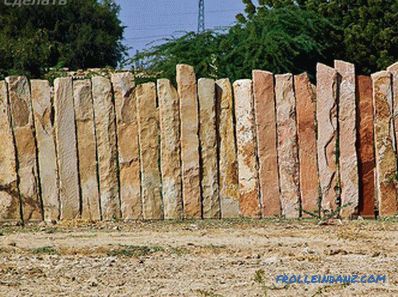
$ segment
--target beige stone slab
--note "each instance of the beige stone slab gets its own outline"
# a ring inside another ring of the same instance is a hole
[[[394,127],[392,130],[393,134],[392,136],[395,145],[394,148],[397,153],[398,141],[398,62],[397,62],[387,67],[387,71],[391,73],[392,77],[392,95],[391,99],[392,101],[391,103],[393,107],[393,119],[392,123]]]

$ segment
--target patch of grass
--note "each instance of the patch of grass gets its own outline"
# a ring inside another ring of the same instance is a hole
[[[58,252],[54,247],[50,246],[43,246],[45,247],[41,247],[33,249],[30,251],[34,254],[38,254],[43,255],[43,254],[48,255],[58,255]]]
[[[157,246],[150,246],[152,247],[146,246],[145,246],[123,245],[120,245],[120,247],[109,251],[107,253],[108,256],[117,256],[134,257],[138,257],[150,255],[155,253],[164,251],[163,247]]]
[[[203,290],[199,289],[198,291],[197,289],[198,296],[205,297],[222,297],[222,295],[218,294],[215,293],[207,290]]]

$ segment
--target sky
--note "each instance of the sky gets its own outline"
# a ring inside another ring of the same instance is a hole
[[[155,42],[160,43],[162,38],[174,36],[180,36],[189,31],[197,31],[198,7],[199,0],[115,0],[121,6],[120,17],[125,27],[124,43],[130,47],[129,54],[131,55],[135,54],[137,50],[142,50],[151,46],[151,42]],[[234,23],[236,14],[243,11],[244,7],[241,0],[205,0],[205,23],[206,29],[217,28],[221,26],[228,26]]]

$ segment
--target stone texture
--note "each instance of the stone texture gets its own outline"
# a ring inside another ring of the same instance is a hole
[[[235,101],[235,107],[236,129],[238,165],[240,204],[240,212],[242,216],[249,217],[257,217],[261,216],[259,193],[258,166],[256,156],[256,144],[253,94],[252,85],[252,81],[247,79],[235,81],[233,85]]]
[[[9,100],[11,108],[12,124],[16,146],[17,164],[19,180],[19,192],[22,204],[23,217],[24,221],[33,221],[42,220],[41,204],[39,194],[39,185],[37,161],[37,153],[33,129],[33,121],[30,89],[28,81],[25,77],[18,77],[14,76],[6,78],[8,85]]]
[[[276,216],[281,214],[281,208],[279,186],[278,164],[277,147],[276,118],[274,82],[274,77],[272,73],[266,71],[254,70],[253,75],[254,105],[255,110],[256,126],[258,150],[259,172],[259,176],[260,190],[262,202],[262,211],[264,216]]]
[[[296,100],[296,105],[297,127],[298,136],[300,179],[301,206],[303,210],[319,213],[319,182],[317,158],[316,125],[315,115],[316,113],[316,97],[314,85],[311,85],[308,75],[304,73],[299,75],[294,76],[294,85]],[[302,213],[303,217],[308,217],[308,214]]]
[[[184,217],[188,219],[201,218],[201,202],[199,152],[199,123],[196,78],[193,67],[188,65],[180,64],[176,68],[177,74],[176,78],[180,103],[181,137],[181,162],[183,193],[183,197]]]
[[[80,193],[78,175],[78,167],[75,119],[73,101],[73,87],[71,78],[59,78],[54,81],[54,93],[55,129],[58,164],[60,201],[61,209],[61,219],[76,219],[80,217]]]
[[[157,82],[157,88],[159,104],[159,117],[161,141],[161,164],[162,186],[162,190],[164,210],[164,219],[183,219],[182,204],[182,191],[181,170],[180,147],[180,130],[179,107],[179,100],[177,91],[168,79],[159,79]]]
[[[293,85],[293,75],[288,74],[282,75],[275,75],[276,114],[277,121],[278,159],[280,182],[280,196],[282,211],[282,215],[288,218],[295,218],[299,217],[300,211],[300,199],[299,176],[298,144],[297,139],[296,107],[296,103]]]
[[[98,185],[96,142],[95,135],[94,118],[93,101],[91,93],[91,82],[88,78],[84,80],[75,80],[73,83],[74,105],[76,121],[77,135],[80,181],[82,204],[82,220],[101,220],[100,205],[100,201]]]
[[[373,115],[372,80],[369,76],[358,76],[356,86],[357,84],[358,111],[357,115],[358,121],[358,156],[359,178],[360,182],[359,187],[359,192],[360,196],[359,203],[359,214],[363,217],[374,217],[375,193],[375,187],[374,170],[375,166],[374,151],[374,139],[373,126],[374,126]]]
[[[116,130],[115,117],[115,111],[112,99],[113,99],[112,89],[110,80],[104,77],[98,76],[92,78],[92,89],[94,109],[96,136],[97,144],[98,164],[100,191],[100,201],[102,215],[102,219],[106,220],[117,219],[121,217],[118,181],[117,162]]]
[[[10,113],[8,103],[7,87],[5,81],[0,81],[0,139],[2,140],[0,143],[0,222],[7,221],[18,221],[21,219],[20,212],[20,206],[19,195],[17,187],[17,175],[16,168],[15,151],[12,131],[10,119]]]
[[[393,119],[392,124],[394,125],[394,129],[391,131],[394,131],[393,135],[395,147],[394,147],[397,154],[398,140],[398,61],[387,68],[387,71],[391,73],[392,77],[392,93],[393,95],[391,99],[392,99],[393,109]]]
[[[239,217],[239,199],[238,182],[237,159],[234,128],[233,115],[233,104],[234,106],[232,91],[232,87],[229,79],[221,79],[216,81],[216,92],[218,127],[219,151],[219,178],[221,214],[222,218],[234,218]]]
[[[49,221],[58,220],[60,216],[60,208],[58,182],[57,162],[56,153],[56,148],[54,134],[52,102],[50,86],[48,80],[31,80],[32,105],[35,124],[36,138],[38,153],[38,159],[40,176],[41,192],[44,215],[44,220]]]
[[[317,63],[317,113],[318,143],[317,141],[318,162],[319,176],[322,200],[321,203],[322,210],[327,211],[335,210],[337,205],[336,202],[337,195],[336,191],[338,179],[336,150],[337,148],[337,93],[338,75],[336,70],[323,64]]]
[[[375,146],[376,174],[376,191],[377,195],[379,212],[380,216],[396,215],[398,209],[396,182],[397,160],[395,152],[394,153],[392,134],[391,130],[393,118],[391,75],[388,71],[383,71],[372,74],[373,90],[374,122]]]
[[[199,133],[201,154],[201,182],[202,200],[203,218],[210,219],[220,218],[220,206],[219,195],[218,176],[217,153],[216,113],[215,94],[215,82],[213,79],[201,78],[198,82],[199,115],[200,123]]]
[[[136,107],[136,101],[134,95],[134,89],[135,85],[133,75],[128,72],[112,74],[111,78],[113,85],[117,126],[119,166],[120,174],[120,194],[122,217],[125,219],[138,219],[142,218],[142,206],[140,184],[140,171],[137,112]]]
[[[138,117],[140,152],[141,176],[142,197],[143,205],[143,213],[144,219],[163,219],[160,172],[159,165],[160,157],[159,134],[158,111],[156,105],[156,87],[154,83],[145,83],[147,84],[138,85],[135,90],[137,103]]]

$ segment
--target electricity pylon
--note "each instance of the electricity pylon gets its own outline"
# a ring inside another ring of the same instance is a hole
[[[198,33],[201,33],[205,31],[205,13],[204,0],[199,0],[199,6],[198,23]]]

